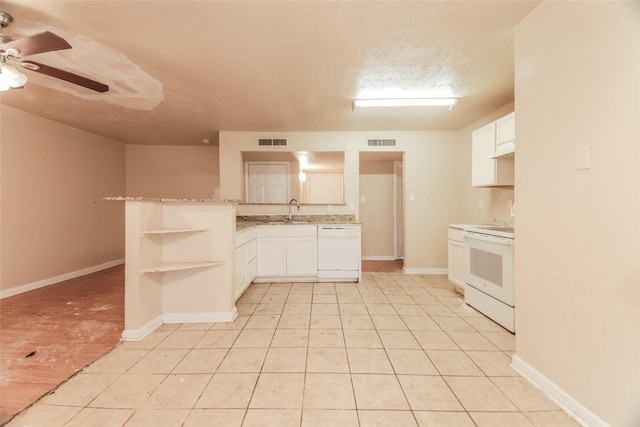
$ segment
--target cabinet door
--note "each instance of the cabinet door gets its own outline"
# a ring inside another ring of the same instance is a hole
[[[235,256],[235,266],[234,289],[234,295],[235,299],[239,298],[244,290],[248,281],[247,272],[248,252],[246,244],[236,248]]]
[[[507,143],[515,139],[515,112],[496,120],[496,145]]]
[[[287,275],[294,276],[317,276],[317,259],[316,250],[317,248],[316,237],[289,237],[287,240],[286,260],[287,268]]]
[[[247,266],[247,272],[248,276],[247,281],[249,285],[256,277],[257,273],[257,262],[256,258],[252,258],[254,259],[250,260]]]
[[[488,186],[495,185],[496,165],[496,160],[491,158],[495,151],[495,122],[493,122],[477,130],[472,133],[472,186]]]
[[[287,239],[283,237],[265,237],[257,239],[257,276],[262,277],[274,277],[272,276],[282,277],[286,275],[287,271],[286,265],[287,259]]]
[[[458,241],[448,240],[448,279],[455,284],[457,289],[463,293],[465,284],[464,273],[465,268],[464,261],[464,244]]]
[[[247,285],[251,283],[256,277],[257,269],[257,262],[256,257],[257,251],[256,238],[247,243],[247,254],[248,252],[247,261]]]

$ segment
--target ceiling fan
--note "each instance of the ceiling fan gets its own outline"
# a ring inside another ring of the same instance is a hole
[[[16,40],[0,33],[0,91],[22,87],[28,78],[9,63],[18,64],[25,69],[53,77],[102,93],[109,90],[108,85],[56,68],[34,61],[21,59],[28,56],[46,52],[71,49],[71,45],[61,37],[48,31],[31,36]],[[4,11],[0,11],[0,29],[5,27],[13,21],[13,17]]]

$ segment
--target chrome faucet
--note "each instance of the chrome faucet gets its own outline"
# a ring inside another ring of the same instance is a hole
[[[289,222],[290,221],[292,220],[292,216],[291,207],[293,202],[295,202],[297,207],[298,212],[300,209],[300,205],[298,201],[294,198],[289,201],[288,208],[288,214],[286,218]]]

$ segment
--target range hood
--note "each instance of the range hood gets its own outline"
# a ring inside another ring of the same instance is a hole
[[[490,157],[494,159],[507,158],[515,158],[515,141],[511,139],[511,141],[500,144],[496,147],[496,152]]]

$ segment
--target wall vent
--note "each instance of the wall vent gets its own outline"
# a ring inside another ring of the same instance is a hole
[[[396,140],[394,139],[368,139],[368,146],[371,147],[379,147],[386,146],[384,147],[392,146],[396,146]]]
[[[287,144],[287,140],[285,139],[264,139],[260,138],[262,139],[258,139],[258,146],[286,146]]]

